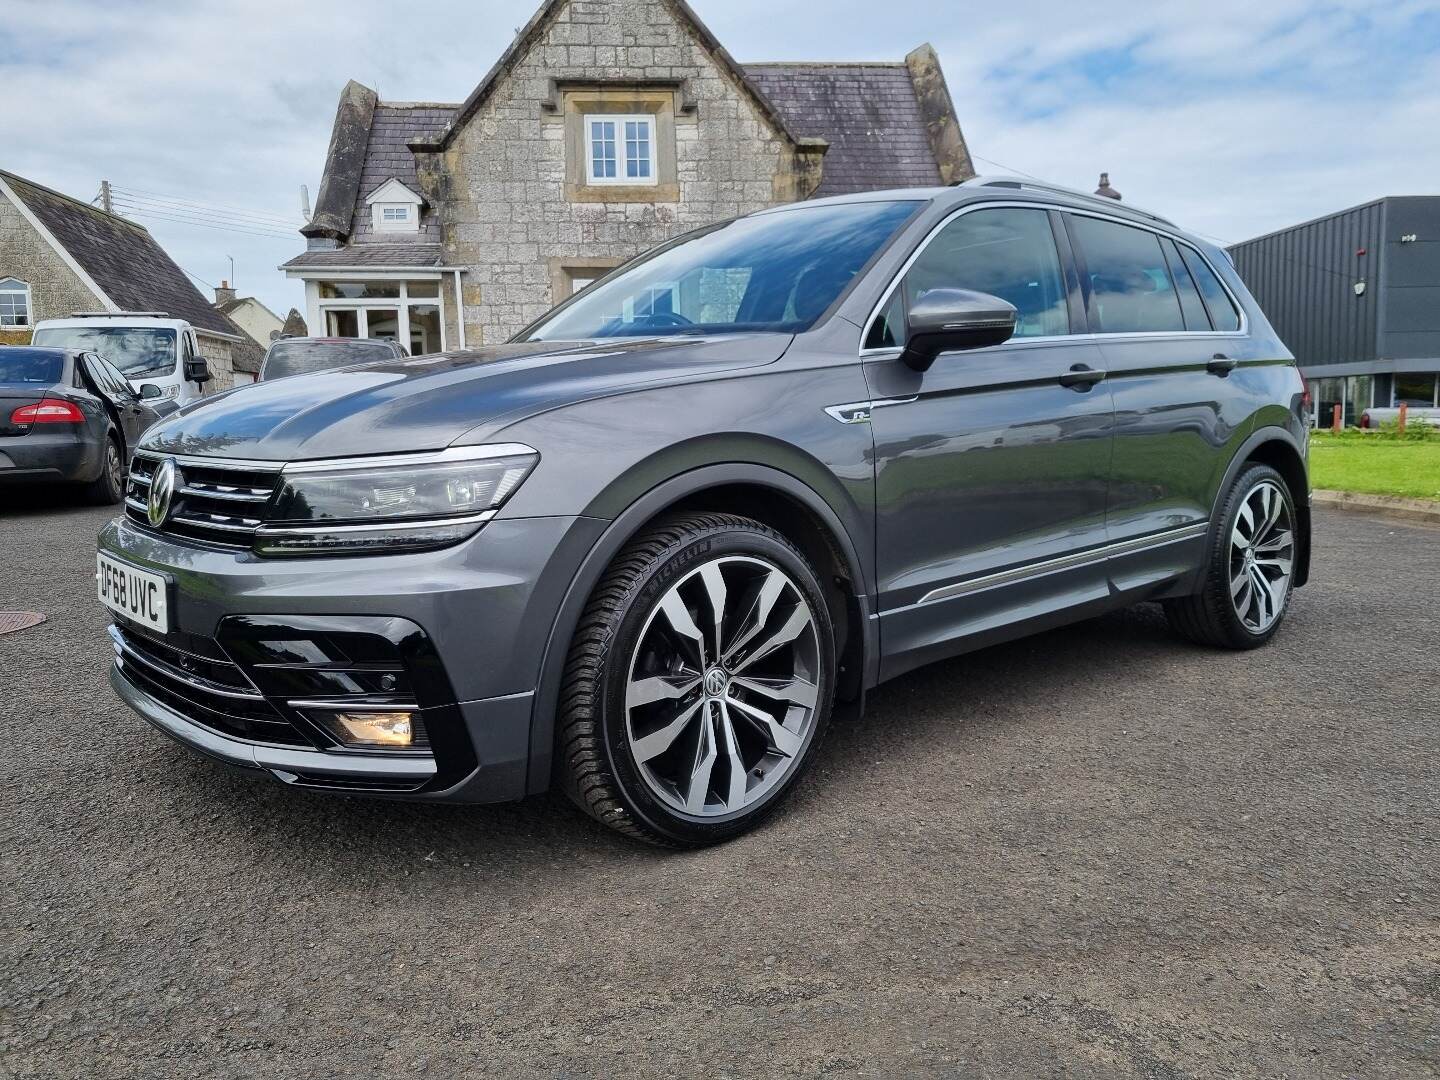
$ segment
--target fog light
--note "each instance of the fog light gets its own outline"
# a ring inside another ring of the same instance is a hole
[[[315,718],[322,723],[339,742],[348,747],[399,749],[415,748],[418,717],[411,711],[339,712],[317,714]]]

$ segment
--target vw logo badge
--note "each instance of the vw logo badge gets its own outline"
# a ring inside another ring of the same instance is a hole
[[[158,528],[163,525],[170,515],[172,500],[180,480],[179,471],[173,458],[166,458],[157,467],[152,477],[147,504],[147,516],[151,525]]]
[[[705,676],[703,686],[704,691],[708,696],[716,698],[724,696],[728,687],[729,680],[727,674],[719,668],[712,668]]]

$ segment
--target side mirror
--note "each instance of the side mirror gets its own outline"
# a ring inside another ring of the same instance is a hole
[[[1014,335],[1018,310],[1007,301],[991,295],[964,289],[933,289],[913,305],[908,315],[906,344],[901,359],[917,372],[927,371],[941,352],[975,349],[1004,343]]]
[[[140,386],[139,393],[139,397],[143,400],[149,401],[162,397],[162,390],[155,383],[145,383]]]
[[[186,380],[200,384],[210,381],[211,373],[207,357],[196,355],[185,362],[185,370],[184,375]]]

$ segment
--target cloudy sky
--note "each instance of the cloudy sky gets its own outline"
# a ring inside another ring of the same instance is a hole
[[[1019,171],[1090,190],[1104,169],[1125,198],[1229,243],[1386,194],[1440,193],[1440,0],[1218,0],[1136,3],[1084,0],[1011,0],[1004,4],[937,5],[930,0],[692,0],[695,9],[738,60],[822,59],[895,60],[926,39],[938,48],[968,141],[982,171]],[[410,7],[377,0],[224,3],[123,0],[3,0],[5,33],[0,36],[0,166],[87,200],[109,178],[123,207],[148,208],[142,220],[188,272],[211,284],[233,272],[240,288],[282,313],[301,302],[301,290],[274,268],[301,250],[299,188],[316,192],[339,89],[351,77],[378,89],[383,100],[462,101],[534,10],[538,0],[435,0]]]

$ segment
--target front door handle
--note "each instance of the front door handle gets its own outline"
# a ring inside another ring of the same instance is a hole
[[[1218,352],[1207,364],[1207,372],[1223,377],[1226,376],[1238,366],[1238,361]]]
[[[1084,364],[1077,364],[1069,371],[1059,376],[1059,381],[1062,386],[1086,391],[1106,378],[1107,372],[1092,368]]]

